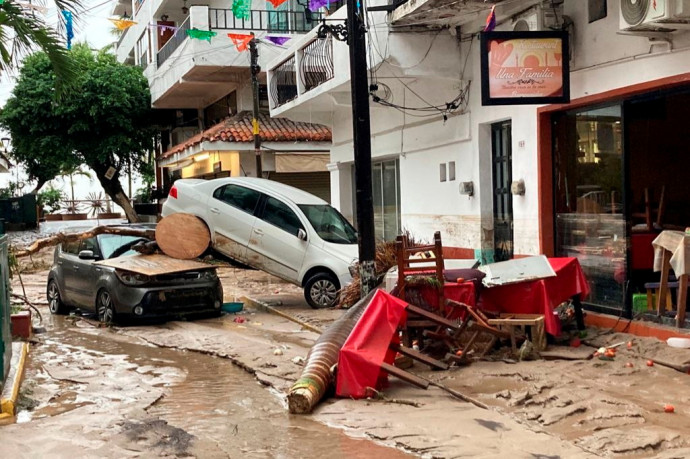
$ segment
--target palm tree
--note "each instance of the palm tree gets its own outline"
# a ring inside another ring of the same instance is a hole
[[[80,176],[88,178],[90,182],[93,179],[92,174],[88,171],[84,169],[82,165],[77,166],[71,166],[66,168],[61,172],[60,177],[69,179],[71,195],[71,200],[74,201],[75,200],[74,187],[74,180],[75,176]]]
[[[15,2],[5,1],[0,4],[0,70],[7,71],[17,67],[22,58],[37,47],[46,53],[58,78],[57,83],[58,91],[62,91],[78,74],[77,68],[63,44],[60,35],[32,10],[21,6]],[[68,10],[74,12],[82,10],[81,0],[54,0],[58,11]]]

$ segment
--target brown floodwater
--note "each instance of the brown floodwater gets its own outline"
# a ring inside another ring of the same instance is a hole
[[[282,395],[259,384],[255,378],[225,359],[203,354],[138,344],[120,335],[115,336],[107,330],[79,330],[66,319],[51,316],[47,332],[43,336],[46,344],[34,348],[27,369],[27,379],[40,378],[42,366],[56,359],[82,359],[96,358],[96,364],[103,362],[156,378],[156,385],[165,387],[166,395],[147,410],[148,414],[161,419],[195,437],[191,445],[214,445],[213,450],[229,457],[312,458],[331,457],[345,458],[376,457],[380,459],[392,459],[412,457],[407,453],[377,444],[367,439],[352,438],[339,429],[331,428],[313,420],[308,416],[295,416],[288,413]],[[77,392],[63,391],[61,397],[52,399],[49,403],[25,411],[19,418],[25,421],[47,416],[56,416],[89,402],[88,397],[78,394],[78,388],[71,389]]]

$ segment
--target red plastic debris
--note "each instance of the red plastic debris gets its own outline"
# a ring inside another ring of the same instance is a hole
[[[673,405],[667,404],[664,407],[664,412],[669,413],[674,413],[675,409]]]
[[[245,322],[245,318],[240,316],[234,318],[233,322],[237,323],[241,323],[240,324]]]

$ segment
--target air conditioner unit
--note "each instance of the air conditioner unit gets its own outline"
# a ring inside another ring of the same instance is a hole
[[[513,31],[538,31],[561,30],[563,18],[563,7],[561,3],[553,7],[549,5],[537,5],[523,13],[512,18],[509,24],[504,30]]]
[[[619,18],[620,30],[625,31],[651,31],[670,32],[680,28],[690,28],[690,0],[620,0],[620,14]]]

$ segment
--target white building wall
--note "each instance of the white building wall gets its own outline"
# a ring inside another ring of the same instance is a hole
[[[537,105],[482,107],[479,59],[479,39],[459,42],[446,28],[437,36],[415,33],[389,33],[386,27],[377,26],[368,37],[376,44],[371,49],[379,79],[391,87],[395,104],[409,106],[427,106],[412,91],[434,104],[449,101],[456,94],[462,79],[471,81],[469,101],[465,114],[450,118],[444,123],[441,118],[416,118],[371,102],[372,159],[400,158],[401,207],[402,226],[421,237],[427,237],[441,229],[444,245],[479,250],[491,248],[493,239],[493,197],[490,125],[508,119],[512,124],[512,180],[525,180],[525,196],[513,196],[515,254],[539,254],[539,217]],[[590,24],[587,17],[587,2],[580,0],[565,0],[565,14],[573,20],[571,75],[571,100],[661,78],[690,72],[690,31],[680,31],[659,39],[619,33],[619,0],[608,0],[608,17]],[[332,200],[342,209],[351,209],[352,191],[341,186],[344,181],[351,181],[349,167],[342,167],[353,162],[351,106],[342,75],[337,84],[324,85],[275,110],[291,118],[303,119],[311,109],[308,101],[326,93],[332,95],[333,164],[332,176],[339,175],[339,182],[333,181]],[[456,181],[443,183],[439,181],[439,163],[456,161]],[[472,197],[459,195],[459,183],[472,180],[475,192]],[[347,59],[347,48],[334,48],[336,63]],[[386,20],[374,17],[370,22],[381,25]],[[295,43],[291,52],[296,52],[303,43]],[[379,66],[382,55],[389,62]],[[411,88],[406,90],[400,80]]]

